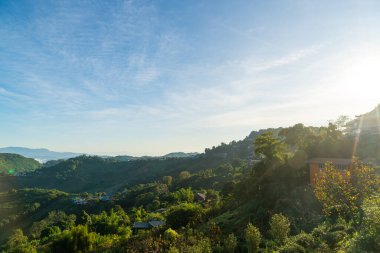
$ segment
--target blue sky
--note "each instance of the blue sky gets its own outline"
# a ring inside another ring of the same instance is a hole
[[[310,1],[306,0],[272,1],[171,1],[4,1],[0,3],[0,146],[44,147],[54,150],[109,154],[156,155],[176,151],[203,151],[206,147],[244,138],[250,131],[268,127],[289,126],[299,122],[309,125],[321,126],[343,114],[352,116],[372,110],[380,101],[380,1]]]

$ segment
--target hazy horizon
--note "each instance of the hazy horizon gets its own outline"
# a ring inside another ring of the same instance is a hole
[[[4,1],[0,2],[0,72],[0,147],[16,146],[92,154],[160,155],[172,152],[203,152],[205,148],[243,138],[254,130],[290,126],[301,122],[306,125],[321,126],[341,115],[354,116],[371,110],[380,103],[380,14],[380,1],[290,1],[193,1],[189,3],[174,1],[116,1],[112,3],[101,1]]]

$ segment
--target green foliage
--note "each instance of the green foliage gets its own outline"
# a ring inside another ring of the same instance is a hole
[[[183,180],[188,179],[191,175],[189,171],[181,171],[179,174],[178,178],[180,179],[178,180]]]
[[[68,194],[54,190],[34,189],[20,189],[13,183],[15,190],[9,190],[7,179],[11,182],[15,177],[0,177],[0,186],[8,192],[0,192],[0,240],[9,236],[12,226],[18,226],[26,229],[34,240],[30,241],[18,230],[0,249],[9,252],[94,252],[247,252],[313,252],[379,252],[379,198],[375,194],[378,190],[378,180],[373,170],[365,166],[357,166],[350,170],[348,176],[329,180],[334,187],[325,187],[324,198],[335,197],[341,201],[342,184],[349,178],[348,198],[357,209],[357,220],[348,222],[342,219],[330,219],[314,228],[323,218],[320,207],[309,184],[309,174],[304,162],[308,157],[324,155],[341,157],[348,152],[351,140],[332,124],[327,127],[315,128],[299,124],[283,130],[275,129],[272,134],[266,130],[252,133],[244,140],[207,149],[206,153],[190,159],[171,159],[159,160],[151,158],[122,162],[118,159],[108,159],[84,156],[55,163],[26,178],[17,178],[19,185],[37,185],[45,187],[57,187],[78,193],[89,202],[85,205],[74,204]],[[133,222],[141,221],[146,222],[153,219],[166,220],[167,226],[147,229],[132,235],[130,217]],[[207,201],[200,205],[193,202],[194,192],[207,193]],[[107,194],[113,193],[111,201],[99,201],[99,196]],[[340,206],[331,202],[325,206],[330,210]],[[243,230],[248,221],[252,221],[257,227],[250,224]],[[294,236],[289,236],[290,224],[293,230]],[[294,152],[294,156],[289,159],[288,151]],[[282,213],[287,216],[277,214],[270,218],[272,213]],[[263,160],[251,163],[253,158]],[[175,181],[170,175],[179,175]],[[252,152],[256,148],[256,157]],[[74,214],[79,215],[77,221]],[[32,221],[36,222],[30,227]]]
[[[171,246],[168,251],[168,253],[180,253],[180,252],[176,247],[172,246]]]
[[[301,246],[308,251],[312,251],[313,250],[317,247],[317,243],[314,237],[310,234],[303,232],[301,232],[301,233],[295,236],[292,239],[295,243]]]
[[[182,250],[183,253],[212,253],[212,249],[210,240],[207,238],[201,238],[201,239],[197,241],[197,243],[190,246],[185,246]]]
[[[188,225],[193,225],[199,223],[202,219],[204,212],[203,208],[200,205],[196,204],[184,203],[179,205],[178,205],[171,208],[167,217],[167,221],[170,226],[175,229],[177,228],[184,227]]]
[[[171,186],[173,181],[173,180],[172,176],[164,176],[162,180],[162,182],[168,186]]]
[[[364,200],[363,207],[364,218],[362,227],[363,227],[366,234],[370,236],[379,236],[380,234],[380,195],[374,195]]]
[[[62,232],[61,231],[60,227],[56,226],[50,226],[41,231],[41,233],[40,237],[43,238],[53,236],[58,234]]]
[[[3,173],[3,175],[16,175],[19,173],[36,171],[35,170],[41,167],[41,164],[37,161],[33,159],[24,157],[20,155],[16,154],[0,153],[0,177]]]
[[[75,215],[68,215],[65,213],[61,211],[51,211],[46,218],[38,222],[33,223],[33,224],[30,230],[30,233],[33,238],[38,238],[42,236],[42,232],[47,229],[49,230],[52,227],[58,227],[61,231],[72,228],[75,225],[76,217]],[[49,232],[45,231],[45,234]]]
[[[317,248],[326,249],[329,251],[335,250],[339,248],[343,242],[347,239],[352,235],[354,231],[351,223],[347,223],[345,220],[340,218],[334,223],[326,222],[322,223],[312,231],[312,235],[318,243]]]
[[[170,228],[166,229],[168,230],[165,230],[164,234],[164,238],[167,240],[172,241],[174,241],[179,238],[179,234],[174,230]]]
[[[357,245],[362,251],[375,252],[380,252],[380,195],[376,195],[368,198],[364,200],[363,207],[363,215],[364,213],[363,223],[361,227],[360,234],[357,240]]]
[[[9,248],[13,248],[17,246],[22,244],[26,244],[28,242],[28,238],[24,235],[22,230],[21,229],[18,229],[14,230],[11,236],[10,236],[7,245],[8,243]]]
[[[194,194],[191,188],[180,188],[180,189],[173,193],[173,197],[175,198],[177,202],[189,202],[187,203],[193,202],[194,198]]]
[[[65,230],[59,237],[54,240],[51,247],[53,252],[58,253],[64,253],[68,252],[77,253],[85,253],[91,251],[95,242],[96,235],[93,232],[89,233],[86,226],[79,225],[68,230]]]
[[[102,235],[111,234],[116,234],[130,236],[130,229],[126,229],[126,226],[130,224],[130,219],[123,209],[116,210],[115,212],[112,208],[109,215],[104,211],[97,215],[91,215],[91,221],[89,225],[90,230]]]
[[[247,226],[247,228],[245,230],[245,240],[247,244],[248,251],[249,253],[253,253],[258,252],[261,240],[261,234],[258,228],[249,223]]]
[[[281,253],[305,253],[307,252],[304,247],[294,242],[290,241],[284,245],[283,246],[279,248],[278,252]]]
[[[367,197],[368,197],[379,189],[379,178],[375,173],[373,169],[356,161],[347,171],[343,172],[335,168],[332,163],[327,163],[324,170],[323,170],[318,178],[315,189],[315,194],[317,198],[323,205],[323,210],[326,215],[332,215],[334,214],[346,216],[355,217],[358,212],[363,201]]]
[[[270,229],[269,231],[273,239],[279,244],[283,244],[287,238],[290,230],[290,222],[288,218],[281,214],[276,214],[271,217],[270,224]]]
[[[227,253],[234,253],[237,246],[237,237],[232,233],[226,237],[226,238],[224,242],[224,248]]]
[[[279,162],[281,163],[285,161],[287,157],[287,148],[285,143],[281,140],[277,139],[274,137],[272,132],[267,132],[256,138],[254,143],[255,145],[255,151],[256,155],[258,155],[263,156],[266,160],[268,162]]]
[[[33,246],[28,242],[28,238],[24,235],[22,230],[20,229],[15,229],[9,238],[7,244],[7,252],[12,253],[37,253],[37,252],[34,246]]]

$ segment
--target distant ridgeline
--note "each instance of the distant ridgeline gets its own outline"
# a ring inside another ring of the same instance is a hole
[[[268,131],[274,132],[276,136],[281,129],[267,129],[253,132],[241,141],[233,141],[228,144],[223,143],[206,150],[204,154],[178,152],[169,154],[161,157],[136,157],[126,156],[108,157],[104,158],[97,156],[81,156],[65,160],[51,161],[43,165],[41,169],[36,173],[28,177],[16,178],[7,181],[16,188],[23,187],[33,187],[53,189],[53,188],[72,193],[104,191],[114,191],[122,186],[126,184],[132,185],[141,183],[145,183],[162,178],[164,176],[170,176],[177,177],[181,171],[188,171],[191,173],[196,173],[202,170],[219,166],[223,164],[232,162],[234,159],[239,158],[249,162],[255,160],[253,143],[255,138],[261,134]]]
[[[37,161],[33,159],[24,157],[20,155],[16,154],[0,153],[0,174],[13,175],[20,173],[33,171],[42,166],[41,165],[41,164]]]
[[[45,162],[51,160],[67,159],[81,155],[82,154],[77,153],[67,152],[59,152],[51,151],[47,149],[36,149],[21,147],[3,147],[5,148],[0,148],[0,153],[9,153],[22,155],[22,156],[35,159],[41,162]]]

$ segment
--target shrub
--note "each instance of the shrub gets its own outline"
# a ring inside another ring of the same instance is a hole
[[[308,250],[311,250],[317,247],[315,240],[313,236],[304,232],[301,232],[301,233],[297,235],[293,238],[296,244],[301,245],[301,246]]]
[[[237,246],[237,240],[236,236],[232,233],[228,235],[224,242],[224,248],[226,252],[231,253],[235,252],[235,250]]]
[[[179,234],[174,230],[170,228],[168,229],[164,232],[164,238],[167,240],[172,241],[176,240],[179,236]]]
[[[52,251],[56,253],[63,253],[67,252],[76,253],[82,253],[91,251],[94,243],[95,243],[96,233],[88,233],[88,230],[86,226],[79,225],[69,230],[64,231],[52,244]]]
[[[305,253],[307,252],[305,248],[298,244],[294,242],[290,241],[289,241],[278,250],[279,253]]]
[[[247,226],[246,230],[245,228],[245,238],[247,245],[249,253],[254,253],[258,251],[261,240],[261,234],[258,228],[257,228],[250,223]]]
[[[204,211],[200,205],[194,204],[185,203],[180,205],[179,205],[172,208],[169,213],[167,217],[167,221],[170,226],[175,229],[177,228],[184,227],[188,225],[192,225],[201,221],[202,217],[203,217]]]
[[[276,214],[272,216],[270,223],[270,231],[269,231],[271,235],[276,242],[280,244],[283,244],[287,238],[290,230],[290,223],[288,218],[281,214]]]

